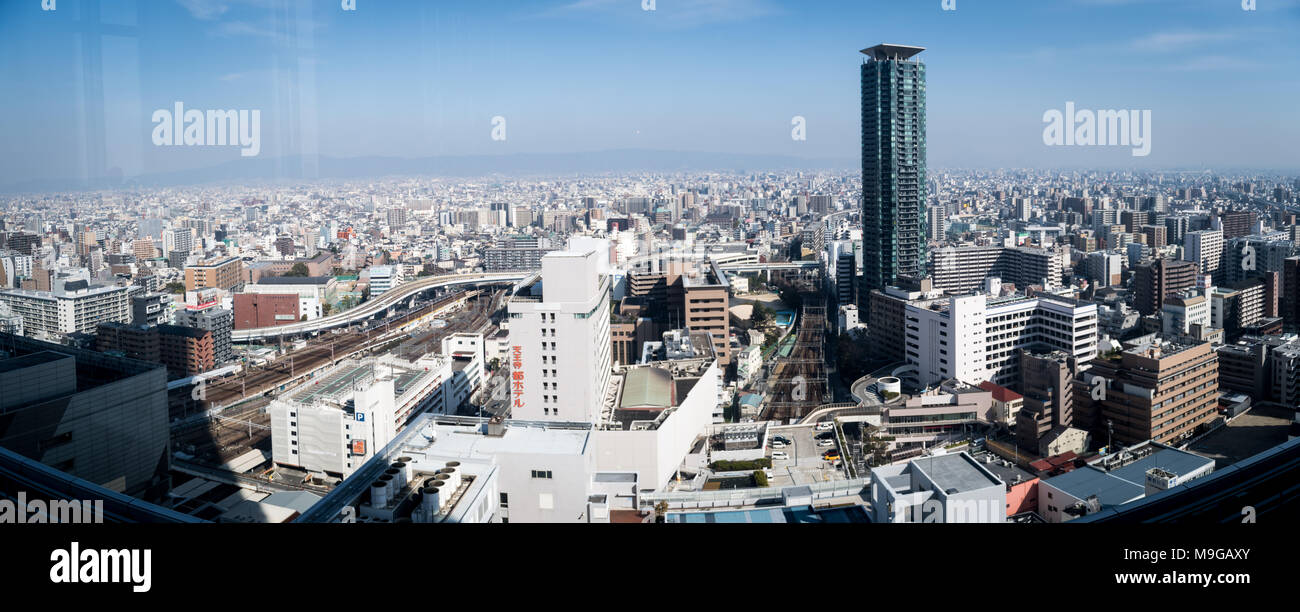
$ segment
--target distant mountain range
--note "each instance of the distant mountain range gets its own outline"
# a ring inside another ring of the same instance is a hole
[[[243,158],[215,166],[181,171],[147,174],[128,179],[108,177],[91,181],[72,179],[38,179],[8,185],[0,189],[4,193],[55,192],[140,187],[182,186],[213,183],[294,181],[308,179],[363,179],[397,176],[464,177],[503,176],[516,177],[633,172],[781,171],[786,170],[838,170],[858,168],[858,160],[853,158],[823,159],[776,155],[622,149],[574,153],[444,156],[418,158],[366,157],[344,159],[328,157],[310,158],[299,156],[275,158]]]

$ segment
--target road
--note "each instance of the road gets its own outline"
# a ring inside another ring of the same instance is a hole
[[[378,297],[343,312],[309,321],[269,327],[233,331],[232,340],[238,342],[261,339],[272,339],[289,335],[313,333],[346,326],[362,322],[423,292],[438,288],[485,284],[514,283],[529,277],[535,273],[527,272],[456,274],[426,277],[402,284]]]

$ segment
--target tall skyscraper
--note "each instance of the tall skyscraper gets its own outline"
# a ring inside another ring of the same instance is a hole
[[[861,66],[861,124],[863,200],[863,294],[895,284],[899,275],[921,276],[926,266],[927,209],[926,154],[925,65],[913,58],[922,51],[922,47],[882,44],[861,51],[869,58]]]

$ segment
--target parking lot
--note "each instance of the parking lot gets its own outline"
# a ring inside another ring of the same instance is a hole
[[[817,432],[812,424],[803,425],[772,427],[768,437],[781,436],[790,439],[792,443],[782,448],[790,458],[786,460],[773,460],[771,486],[781,487],[833,480],[841,480],[845,478],[842,468],[836,468],[829,462],[822,459],[822,454],[829,450],[838,449],[838,445],[818,446],[817,434],[829,434],[833,436],[833,431]],[[768,448],[768,457],[773,449]]]

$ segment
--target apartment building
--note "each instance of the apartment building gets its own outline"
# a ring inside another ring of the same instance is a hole
[[[197,305],[188,305],[175,313],[174,323],[179,326],[194,328],[211,332],[214,350],[213,354],[216,364],[224,364],[233,360],[232,335],[234,327],[234,313],[230,310],[217,307],[215,299],[210,299]]]
[[[1196,263],[1200,273],[1212,275],[1216,283],[1222,283],[1225,279],[1225,272],[1222,268],[1224,241],[1222,230],[1202,230],[1187,233],[1184,238],[1184,259]]]
[[[986,278],[997,277],[1020,288],[1032,285],[1040,285],[1048,288],[1060,286],[1064,280],[1063,271],[1068,268],[1070,258],[1068,245],[1050,249],[1026,247],[974,246],[970,247],[949,247],[935,250],[931,258],[930,269],[934,289],[958,293],[974,291],[981,287]]]
[[[214,288],[229,291],[236,291],[243,283],[243,260],[238,257],[230,257],[225,259],[215,260],[185,267],[185,287],[187,292],[208,288]]]
[[[1019,385],[1025,401],[1015,420],[1016,444],[1032,453],[1040,453],[1041,442],[1055,430],[1074,426],[1074,380],[1079,371],[1080,359],[1063,351],[1037,352],[1026,349],[1020,349],[1021,376]]]
[[[1134,309],[1145,316],[1160,312],[1166,297],[1197,286],[1198,265],[1194,262],[1169,259],[1158,259],[1133,266],[1133,279]]]
[[[96,330],[95,347],[99,352],[118,353],[128,358],[163,364],[172,378],[183,378],[196,375],[214,369],[216,362],[214,356],[215,347],[212,333],[206,330],[172,325],[132,325],[111,322],[100,324]]]
[[[5,302],[13,312],[23,318],[25,334],[32,337],[53,338],[72,333],[93,333],[97,325],[104,322],[131,322],[131,312],[128,287],[105,285],[91,285],[86,279],[71,279],[55,278],[52,291],[17,289],[0,291],[0,301]]]
[[[1211,295],[1211,326],[1224,330],[1226,338],[1231,342],[1244,334],[1255,330],[1265,318],[1265,284],[1261,278],[1236,283],[1227,287],[1215,287]]]

